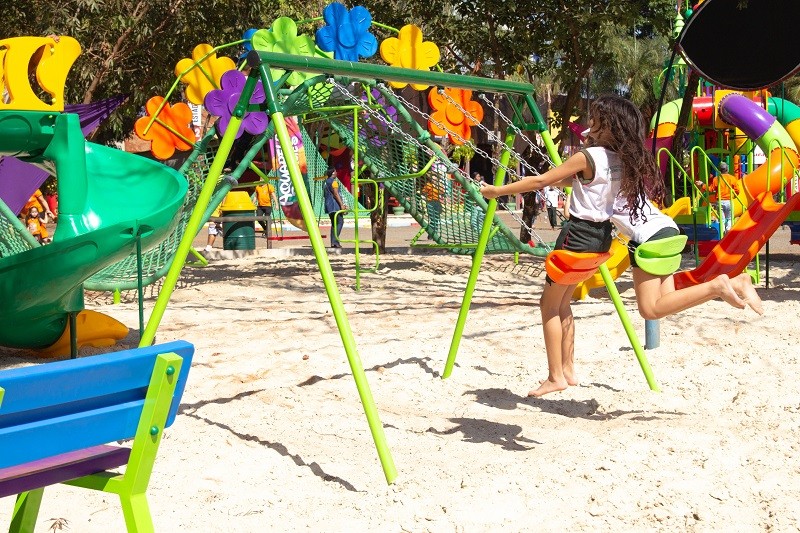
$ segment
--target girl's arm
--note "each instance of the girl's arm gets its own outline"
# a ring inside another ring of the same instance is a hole
[[[500,186],[482,185],[480,192],[485,197],[491,199],[499,196],[532,191],[541,189],[548,185],[555,186],[569,186],[573,175],[579,173],[590,174],[591,170],[585,155],[579,151],[562,164],[540,175],[526,177],[516,182]]]

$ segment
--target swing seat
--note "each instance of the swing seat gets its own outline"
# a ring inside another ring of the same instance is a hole
[[[556,250],[549,253],[546,259],[545,264],[547,274],[555,283],[563,285],[570,285],[579,283],[588,279],[592,276],[599,266],[611,257],[610,252],[598,253],[582,253],[565,250]]]
[[[681,254],[685,247],[688,239],[686,235],[675,236],[644,243],[638,246],[635,253],[635,257],[637,266],[647,273],[658,276],[665,276],[673,274],[680,267],[681,259]]]

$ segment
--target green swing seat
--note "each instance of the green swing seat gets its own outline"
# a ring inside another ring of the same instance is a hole
[[[646,272],[653,275],[660,276],[666,276],[674,273],[680,267],[681,259],[681,254],[685,247],[688,239],[686,235],[675,236],[644,243],[638,246],[635,253],[635,257],[637,266]]]

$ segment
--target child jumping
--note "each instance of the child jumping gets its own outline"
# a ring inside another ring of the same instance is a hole
[[[592,103],[586,147],[559,166],[541,175],[533,176],[499,187],[488,185],[482,186],[481,193],[488,198],[540,189],[549,186],[572,186],[568,221],[563,225],[554,248],[580,252],[608,252],[612,241],[612,217],[615,200],[619,195],[624,199],[634,220],[643,217],[647,197],[662,197],[664,184],[658,174],[654,157],[644,146],[645,124],[641,113],[631,102],[616,96],[601,96]],[[548,363],[548,377],[537,388],[530,391],[527,395],[538,397],[551,392],[560,391],[578,383],[574,367],[574,321],[570,304],[575,285],[558,285],[548,277],[540,300],[543,331]]]

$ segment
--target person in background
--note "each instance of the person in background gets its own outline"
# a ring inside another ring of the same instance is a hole
[[[37,189],[22,209],[19,216],[23,219],[26,219],[30,210],[34,207],[36,207],[39,214],[44,213],[49,219],[54,221],[56,217],[54,213],[51,210],[40,189]]]
[[[712,203],[719,201],[721,213],[720,218],[720,223],[726,234],[732,227],[733,201],[740,192],[739,181],[735,176],[728,174],[729,168],[726,162],[722,161],[719,165],[720,174],[713,177],[707,188],[700,180],[696,180],[696,185],[703,190],[709,192],[709,202]]]
[[[339,237],[344,221],[344,215],[340,211],[347,209],[340,193],[340,185],[337,179],[335,167],[328,167],[324,184],[324,197],[325,211],[329,215],[331,222],[331,248],[341,248]]]
[[[420,192],[424,197],[427,204],[427,213],[429,221],[429,225],[428,232],[430,236],[438,235],[439,231],[441,214],[442,210],[441,192],[438,186],[434,182],[434,178],[428,177]]]
[[[271,217],[273,208],[273,205],[277,205],[277,200],[275,196],[275,189],[273,185],[269,183],[266,183],[256,186],[255,190],[257,203],[257,208],[256,215],[258,216]],[[262,226],[264,238],[268,237],[269,220],[258,220],[258,223]]]
[[[546,202],[549,224],[550,222],[551,229],[555,229],[558,225],[558,216],[557,214],[559,207],[560,190],[556,187],[552,186],[547,186],[544,190],[545,202]]]
[[[43,222],[40,217],[40,212],[36,206],[30,208],[25,219],[25,224],[28,230],[37,240],[41,244],[49,243],[51,240]]]

